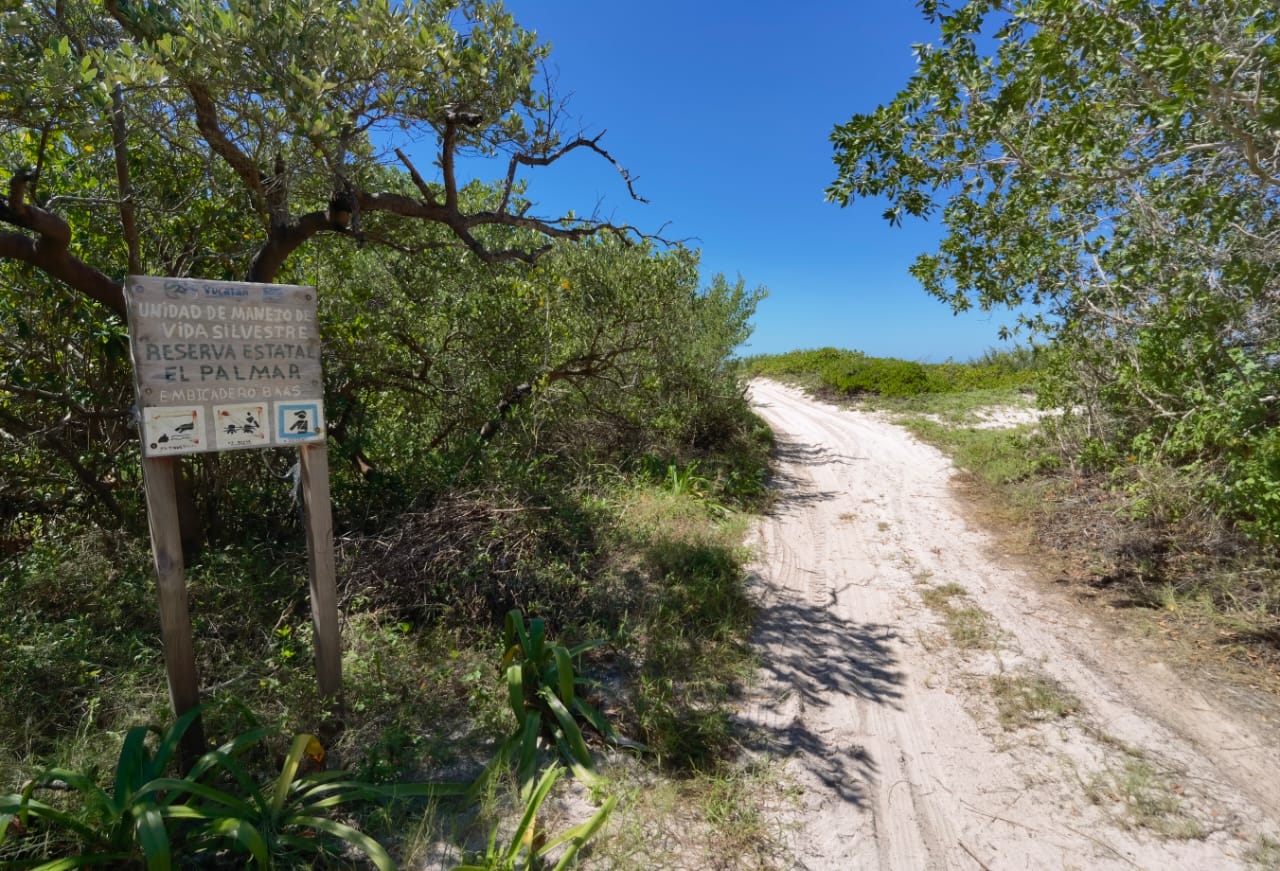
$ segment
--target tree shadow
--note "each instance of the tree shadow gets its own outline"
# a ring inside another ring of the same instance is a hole
[[[811,444],[779,439],[775,444],[773,452],[775,457],[784,463],[806,466],[849,465],[854,461],[866,459],[837,452],[822,444]]]
[[[787,469],[831,465],[844,465],[850,462],[849,458],[833,454],[826,447],[779,440],[774,449],[775,468],[770,478],[770,487],[781,496],[778,508],[785,511],[802,510],[806,505],[831,500],[844,495],[841,491],[813,489],[811,481]]]
[[[904,679],[892,647],[899,635],[892,626],[876,623],[858,623],[842,620],[831,611],[831,604],[817,604],[801,601],[783,601],[761,607],[753,641],[763,652],[764,692],[777,692],[777,698],[760,706],[765,713],[782,711],[798,701],[801,711],[788,722],[772,725],[740,719],[745,745],[755,751],[795,759],[844,801],[860,807],[866,803],[866,785],[879,775],[876,762],[862,745],[849,742],[843,730],[813,711],[856,699],[897,708]]]

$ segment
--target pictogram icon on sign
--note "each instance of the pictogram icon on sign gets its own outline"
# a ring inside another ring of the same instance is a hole
[[[143,409],[143,440],[146,456],[154,456],[197,452],[204,450],[203,442],[205,437],[203,410],[202,406],[177,406],[173,407],[150,407]]]
[[[254,447],[265,447],[271,443],[267,403],[243,403],[237,404],[214,406],[215,443],[218,450]]]
[[[276,402],[274,415],[277,443],[324,441],[322,403],[318,400],[295,402]]]

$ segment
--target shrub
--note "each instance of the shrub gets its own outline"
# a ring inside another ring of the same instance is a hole
[[[865,393],[891,397],[911,396],[932,391],[928,370],[919,363],[893,359],[861,357],[848,357],[826,365],[822,371],[822,377],[825,383],[839,392],[848,395]]]
[[[1029,386],[1035,374],[1036,361],[1034,353],[1027,348],[1005,352],[989,351],[976,362],[928,364],[891,358],[871,357],[858,351],[823,348],[750,358],[743,361],[744,368],[753,375],[791,378],[801,380],[816,379],[819,386],[847,396],[863,394],[891,397],[907,397],[930,393],[940,393],[990,389],[1015,389]]]

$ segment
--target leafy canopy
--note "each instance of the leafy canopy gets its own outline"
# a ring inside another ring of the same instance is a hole
[[[1268,535],[1280,533],[1280,473],[1266,435],[1280,419],[1276,362],[1280,354],[1280,10],[1271,2],[1168,0],[973,0],[957,4],[922,2],[924,12],[939,28],[938,44],[916,46],[917,72],[890,102],[834,128],[837,175],[826,194],[841,206],[865,198],[884,198],[889,222],[940,215],[947,231],[937,251],[920,255],[911,270],[927,291],[958,309],[1030,306],[1020,322],[1050,339],[1058,356],[1045,398],[1084,411],[1090,432],[1110,449],[1173,462],[1199,479],[1233,515]]]

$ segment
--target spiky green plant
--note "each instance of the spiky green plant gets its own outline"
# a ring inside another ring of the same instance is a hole
[[[78,844],[79,856],[52,859],[44,858],[6,860],[12,867],[31,867],[47,871],[103,865],[144,864],[148,871],[167,871],[172,865],[172,851],[165,815],[178,796],[159,793],[154,784],[165,775],[181,738],[199,715],[199,707],[183,715],[166,731],[153,726],[140,726],[129,730],[118,757],[113,785],[107,791],[84,773],[57,766],[48,768],[27,783],[20,793],[0,796],[0,848],[35,826],[66,837]],[[79,807],[62,809],[34,798],[36,791],[54,787],[67,789],[79,797]],[[146,742],[153,733],[160,737],[153,751]]]
[[[472,788],[476,795],[490,774],[512,761],[516,763],[522,798],[528,799],[534,787],[540,741],[556,748],[559,755],[578,779],[589,785],[598,784],[599,775],[577,718],[588,723],[609,742],[620,744],[634,744],[618,736],[602,714],[577,692],[578,687],[587,683],[576,671],[573,661],[584,652],[600,645],[602,641],[590,641],[570,649],[548,640],[545,621],[540,618],[526,620],[520,610],[514,609],[506,615],[504,636],[505,648],[502,665],[509,706],[517,721],[517,727],[502,744],[490,765]]]
[[[52,871],[100,865],[122,866],[142,864],[150,871],[168,871],[178,858],[198,859],[226,849],[245,854],[252,865],[264,869],[292,863],[303,864],[330,852],[337,841],[364,853],[380,870],[394,871],[396,865],[380,843],[354,826],[331,817],[337,809],[359,802],[414,797],[435,797],[464,794],[466,785],[433,783],[380,785],[353,780],[343,771],[306,770],[306,758],[323,761],[323,748],[314,734],[295,735],[278,775],[266,782],[258,782],[242,758],[249,748],[274,732],[268,728],[251,729],[201,757],[183,778],[164,775],[181,737],[199,713],[196,708],[162,733],[154,727],[137,727],[127,734],[110,793],[83,773],[52,767],[30,782],[20,794],[0,796],[0,846],[9,835],[25,833],[35,824],[79,842],[80,855],[62,858],[15,859],[6,865]],[[81,796],[80,808],[68,811],[34,799],[36,789],[56,783],[65,784]],[[145,742],[153,731],[162,737],[153,753]]]
[[[555,836],[545,837],[538,831],[537,815],[555,783],[564,772],[558,764],[553,764],[543,774],[525,799],[525,807],[518,825],[506,843],[499,844],[499,829],[495,826],[491,831],[487,846],[483,853],[468,858],[466,862],[457,866],[453,871],[521,871],[545,868],[545,860],[556,850],[564,845],[565,849],[551,871],[562,871],[572,863],[580,850],[603,826],[617,803],[617,795],[610,796],[588,820]]]

